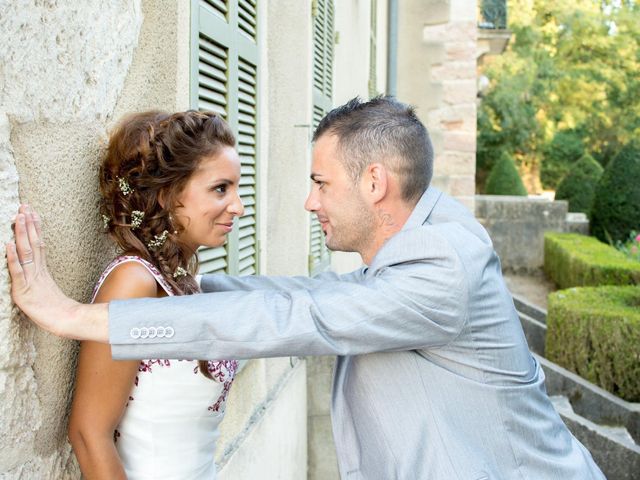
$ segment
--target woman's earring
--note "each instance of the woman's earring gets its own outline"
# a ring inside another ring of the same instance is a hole
[[[177,235],[178,233],[177,229],[174,226],[174,221],[173,217],[171,213],[169,213],[169,222],[172,229],[174,235]]]

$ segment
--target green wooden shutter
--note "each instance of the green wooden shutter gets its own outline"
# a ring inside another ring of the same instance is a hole
[[[334,7],[333,0],[314,0],[313,5],[313,95],[312,124],[314,132],[320,121],[332,109],[332,92],[334,45]],[[312,275],[328,268],[330,264],[330,251],[326,248],[320,224],[315,215],[312,215],[311,223],[309,265],[309,270]]]
[[[258,23],[257,0],[191,0],[191,53],[190,98],[191,108],[216,111],[224,117],[237,136],[237,147],[241,161],[240,193],[246,212],[237,222],[224,247],[199,249],[200,273],[225,272],[231,274],[256,274],[258,263],[256,193],[258,158],[258,60],[257,29]]]

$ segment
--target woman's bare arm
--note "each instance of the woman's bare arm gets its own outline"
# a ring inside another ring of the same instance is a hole
[[[81,345],[78,363],[75,389],[69,425],[69,437],[84,477],[88,479],[126,479],[125,472],[117,452],[114,441],[114,430],[121,418],[130,395],[139,364],[139,360],[121,361],[112,361],[110,345],[85,340]],[[117,266],[109,275],[103,284],[96,298],[96,302],[106,302],[117,299],[147,297],[155,297],[158,293],[158,286],[153,276],[140,264],[133,261]]]

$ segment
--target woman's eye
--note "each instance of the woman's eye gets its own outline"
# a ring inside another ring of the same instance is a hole
[[[227,189],[227,186],[225,185],[220,185],[213,188],[214,191],[220,194],[222,194],[226,193]]]

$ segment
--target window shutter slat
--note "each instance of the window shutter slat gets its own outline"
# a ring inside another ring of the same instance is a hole
[[[256,273],[258,257],[256,195],[257,182],[258,90],[258,48],[257,43],[258,9],[256,0],[191,0],[193,14],[192,50],[191,57],[192,107],[202,110],[213,110],[223,115],[236,134],[237,148],[241,163],[241,175],[239,193],[245,209],[243,216],[236,221],[236,228],[230,233],[226,246],[217,248],[201,248],[198,253],[201,273],[220,272],[243,275]]]
[[[217,13],[226,19],[228,10],[227,0],[204,0],[204,4],[210,7]]]
[[[312,124],[314,132],[324,115],[328,112],[332,105],[333,50],[334,46],[334,8],[332,0],[317,0],[317,7],[313,21],[313,66],[312,77],[313,95]],[[329,265],[330,253],[325,244],[321,226],[316,216],[312,214],[310,226],[309,265],[310,274],[317,273]]]

